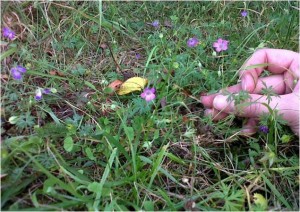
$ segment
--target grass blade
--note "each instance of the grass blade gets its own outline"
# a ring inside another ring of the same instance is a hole
[[[99,189],[96,195],[95,200],[93,206],[94,210],[97,211],[98,211],[98,207],[101,199],[102,191],[103,187],[110,172],[112,165],[113,162],[117,153],[117,148],[114,148],[110,157],[107,165],[104,172],[102,177],[100,183]]]

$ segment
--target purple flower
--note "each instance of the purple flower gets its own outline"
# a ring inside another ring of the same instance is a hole
[[[153,27],[158,28],[159,26],[159,20],[154,20],[151,24]]]
[[[35,95],[35,99],[38,101],[42,99],[43,94],[48,94],[52,92],[51,89],[47,88],[46,89],[38,88],[37,90],[36,88]]]
[[[197,46],[199,44],[199,40],[195,37],[191,38],[189,38],[187,42],[187,46],[191,48]]]
[[[229,41],[221,39],[220,37],[216,42],[213,43],[213,46],[217,52],[224,51],[228,49],[228,45]]]
[[[259,131],[260,131],[266,134],[270,131],[269,130],[267,126],[262,125],[260,126],[259,127]]]
[[[44,94],[48,94],[51,93],[51,90],[48,88],[44,89],[43,89],[42,93]]]
[[[244,9],[241,13],[241,14],[242,17],[246,17],[248,14],[249,13],[245,10]]]
[[[42,89],[38,88],[37,90],[36,88],[35,95],[35,99],[38,101],[42,99]]]
[[[15,37],[15,32],[10,29],[11,28],[5,27],[2,29],[2,32],[3,36],[11,40],[13,40]]]
[[[141,57],[142,56],[138,53],[135,54],[136,59],[140,59]]]
[[[156,97],[155,92],[155,88],[145,88],[143,92],[142,94],[141,92],[141,97],[147,101],[148,102],[154,100]]]
[[[26,68],[23,67],[19,65],[18,66],[11,68],[11,73],[12,77],[16,80],[21,80],[22,78],[22,74],[26,72]]]
[[[25,73],[27,71],[26,68],[19,65],[17,66],[16,67],[17,71],[19,71],[21,73]]]

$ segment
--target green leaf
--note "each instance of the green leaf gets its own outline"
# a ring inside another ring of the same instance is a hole
[[[17,47],[13,47],[15,48],[12,48],[0,54],[0,61],[1,61],[5,58],[13,54],[17,51]]]
[[[258,193],[254,193],[253,197],[254,201],[254,202],[256,205],[260,205],[262,209],[262,210],[266,210],[268,207],[268,203],[266,199],[265,200],[264,196]]]
[[[96,159],[95,156],[94,156],[92,151],[91,148],[87,147],[86,149],[85,147],[85,152],[89,159],[91,160],[95,160]]]
[[[114,148],[112,152],[110,157],[103,174],[101,180],[99,184],[99,186],[95,187],[100,189],[97,189],[95,200],[93,206],[94,210],[98,211],[98,209],[101,199],[102,194],[103,196],[103,187],[110,172],[112,168],[113,161],[115,160],[115,156],[117,155],[117,148]],[[93,189],[93,186],[92,187]]]
[[[284,143],[289,143],[292,139],[293,136],[284,134],[281,138],[281,142]]]
[[[89,191],[96,193],[101,189],[101,187],[100,183],[94,182],[93,182],[89,184],[87,188],[88,188]]]
[[[19,121],[19,117],[17,116],[13,116],[9,118],[8,122],[11,124],[15,124]]]
[[[106,94],[110,94],[114,93],[114,90],[112,88],[108,87],[107,87],[102,91]]]
[[[152,201],[145,201],[144,204],[144,209],[147,211],[154,211],[154,205]]]
[[[134,129],[131,127],[124,127],[124,130],[127,137],[129,141],[133,141],[134,139]]]
[[[71,152],[73,148],[74,144],[72,137],[68,136],[70,137],[66,137],[64,140],[64,148],[67,152]]]

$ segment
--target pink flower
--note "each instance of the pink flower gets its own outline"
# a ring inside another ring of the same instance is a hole
[[[143,92],[142,94],[141,92],[141,97],[147,101],[148,102],[154,100],[156,97],[155,92],[155,88],[145,88]]]
[[[187,42],[187,46],[190,47],[190,48],[195,47],[199,44],[199,40],[195,37],[191,38],[189,38]]]
[[[224,51],[228,49],[228,45],[229,41],[221,39],[220,37],[216,42],[213,43],[213,46],[217,52]]]

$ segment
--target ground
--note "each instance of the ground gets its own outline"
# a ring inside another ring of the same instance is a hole
[[[299,210],[299,143],[297,138],[274,111],[261,118],[260,124],[268,127],[270,133],[258,132],[250,137],[239,134],[245,119],[231,115],[217,122],[205,116],[200,96],[206,93],[212,93],[238,82],[238,72],[245,60],[261,47],[287,49],[298,52],[299,24],[298,2],[228,2],[224,1],[208,2],[124,2],[78,1],[6,1],[1,6],[1,160],[1,210],[91,210],[95,211],[110,210],[258,210]],[[155,88],[155,99],[148,101],[141,97],[142,89],[123,95],[118,95],[119,86],[110,87],[111,83],[122,82],[133,77],[148,79],[147,88]],[[219,51],[213,45],[220,38],[228,42],[227,47]],[[15,34],[12,39],[5,34],[4,27],[12,30]],[[17,66],[26,67],[26,72],[21,74]],[[19,75],[20,79],[16,79],[15,72]],[[244,94],[238,94],[242,100]]]

